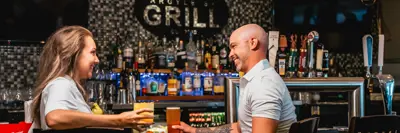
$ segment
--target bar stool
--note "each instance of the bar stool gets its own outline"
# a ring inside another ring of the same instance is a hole
[[[368,132],[375,133],[387,133],[391,132],[393,133],[400,132],[400,116],[390,115],[375,115],[373,116],[357,117],[353,117],[351,120],[349,129],[349,133],[370,133]]]
[[[309,118],[293,123],[290,128],[289,133],[317,133],[317,131],[319,124],[319,117],[311,117],[313,118]]]

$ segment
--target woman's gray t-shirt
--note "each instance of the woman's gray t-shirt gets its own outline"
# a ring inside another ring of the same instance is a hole
[[[73,110],[86,113],[92,113],[91,110],[89,106],[85,101],[83,96],[80,92],[75,82],[68,76],[63,76],[65,77],[59,77],[48,83],[42,92],[40,104],[40,119],[41,127],[39,127],[43,130],[47,130],[50,129],[47,125],[46,121],[45,120],[45,116],[50,112],[54,110],[60,109],[65,110]],[[36,120],[34,123],[37,122]]]

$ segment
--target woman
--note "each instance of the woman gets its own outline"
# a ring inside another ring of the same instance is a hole
[[[148,109],[126,112],[116,115],[96,115],[92,114],[90,108],[87,103],[87,98],[85,90],[82,86],[82,81],[92,76],[92,71],[94,66],[100,62],[96,54],[96,46],[90,31],[82,27],[76,26],[68,26],[58,30],[49,37],[44,47],[40,58],[39,67],[39,74],[36,83],[35,95],[32,104],[32,115],[34,123],[31,129],[39,127],[43,130],[52,129],[60,130],[67,129],[87,127],[131,127],[140,131],[144,130],[137,125],[149,125],[153,123],[139,123],[140,119],[152,118],[155,116],[145,115],[137,115],[143,112],[151,112],[152,110]]]

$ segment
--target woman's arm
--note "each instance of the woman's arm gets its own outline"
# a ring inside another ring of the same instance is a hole
[[[144,123],[138,122],[142,119],[155,118],[151,115],[138,115],[139,113],[146,112],[150,112],[153,110],[147,109],[141,109],[143,110],[125,112],[118,115],[98,115],[70,110],[64,110],[58,109],[50,112],[45,116],[45,120],[47,124],[47,126],[53,129],[60,130],[77,128],[88,127],[134,127],[137,125],[149,125],[154,123]]]
[[[97,115],[86,113],[70,110],[64,110],[58,109],[50,112],[46,115],[45,120],[47,124],[47,126],[53,129],[60,130],[76,128],[89,127],[120,127],[122,126],[121,121],[118,115]]]

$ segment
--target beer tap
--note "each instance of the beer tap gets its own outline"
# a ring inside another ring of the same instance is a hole
[[[363,39],[362,37],[363,49],[364,64],[366,71],[366,73],[365,78],[367,82],[367,85],[366,85],[370,93],[372,93],[373,88],[373,84],[371,82],[372,75],[371,74],[372,61],[373,43],[373,38],[372,36],[368,34],[369,35],[364,35]]]
[[[311,78],[315,77],[314,60],[314,43],[318,41],[319,37],[319,33],[316,31],[311,31],[308,35],[308,58],[307,56],[308,60],[308,76],[306,77]]]
[[[392,104],[394,88],[394,79],[392,75],[388,74],[382,74],[383,63],[384,57],[384,35],[380,33],[379,38],[378,59],[378,68],[379,70],[377,75],[375,76],[376,78],[379,82],[379,88],[381,89],[382,97],[383,95],[384,110],[384,114],[387,115],[391,115],[393,114],[392,109]]]
[[[308,38],[307,35],[301,35],[301,45],[299,59],[298,73],[298,77],[304,77],[305,75],[306,64],[307,58],[307,42]]]
[[[296,43],[297,45],[297,36],[295,33],[294,35],[292,34],[290,38],[291,38],[291,46],[289,55],[288,66],[288,76],[286,76],[291,78],[295,76],[295,71],[296,67],[295,65],[297,57],[297,50],[298,52],[297,48]]]
[[[277,52],[279,47],[278,42],[279,44],[279,31],[269,31],[269,40],[268,53],[267,51],[268,55],[267,54],[270,64],[270,66],[275,67],[276,62]]]

